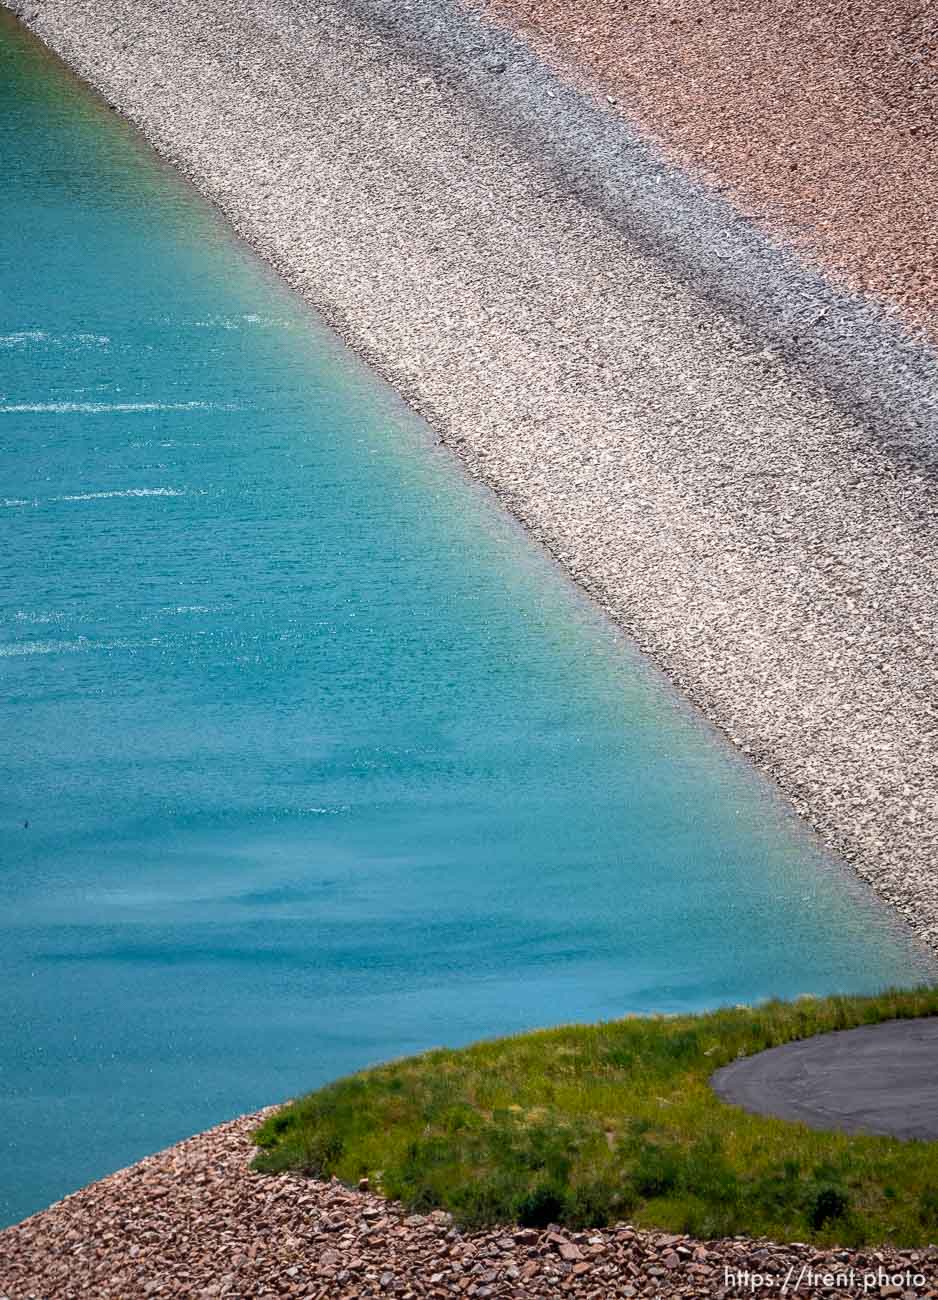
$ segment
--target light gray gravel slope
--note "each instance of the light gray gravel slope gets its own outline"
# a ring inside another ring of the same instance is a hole
[[[564,86],[507,34],[489,29],[451,0],[39,0],[22,6],[34,30],[132,120],[225,211],[240,231],[429,419],[442,436],[719,726],[776,779],[800,810],[933,945],[938,947],[938,833],[935,682],[938,606],[934,583],[938,366],[932,355],[862,303],[840,296],[655,155],[610,108]]]

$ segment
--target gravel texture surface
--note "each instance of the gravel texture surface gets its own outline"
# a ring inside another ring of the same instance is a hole
[[[933,945],[938,944],[938,714],[936,710],[938,359],[868,305],[842,295],[751,226],[731,205],[669,164],[616,112],[560,80],[518,37],[448,0],[28,0],[18,6],[36,32],[129,117],[226,212],[236,227],[427,417],[445,440],[747,755],[774,776],[798,808]]]
[[[930,0],[777,0],[769,5],[740,4],[737,0],[664,0],[659,5],[625,4],[618,0],[480,0],[483,10],[526,31],[537,48],[573,71],[584,68],[677,158],[696,166],[715,182],[727,185],[747,210],[773,223],[854,288],[891,300],[938,336],[938,7]]]
[[[739,1239],[704,1244],[685,1237],[618,1227],[582,1233],[508,1229],[464,1235],[453,1229],[447,1215],[411,1216],[374,1194],[290,1176],[269,1177],[250,1172],[250,1131],[262,1117],[256,1114],[223,1125],[95,1183],[0,1235],[0,1294],[10,1300],[138,1300],[138,1296],[263,1300],[276,1296],[341,1297],[451,1297],[548,1299],[552,1297],[715,1297],[753,1295],[750,1286],[736,1284],[741,1270],[776,1276],[775,1295],[788,1276],[791,1296],[862,1295],[864,1277],[872,1276],[866,1295],[938,1297],[938,1250],[837,1252]],[[855,1275],[851,1286],[815,1285],[808,1275],[850,1274]]]
[[[722,1099],[756,1113],[801,1122],[816,1130],[889,1135],[903,1139],[938,1140],[938,1018],[887,1022],[834,1033],[823,1034],[756,1053],[720,1068],[711,1079],[715,1091]]]

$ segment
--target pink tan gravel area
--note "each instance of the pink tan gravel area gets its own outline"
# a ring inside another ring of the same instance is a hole
[[[192,1297],[201,1300],[271,1300],[275,1297],[355,1298],[470,1297],[480,1300],[637,1297],[846,1296],[861,1295],[921,1300],[938,1298],[938,1250],[849,1252],[737,1239],[703,1243],[681,1236],[637,1230],[627,1224],[586,1232],[505,1228],[481,1233],[458,1232],[447,1214],[412,1215],[372,1193],[291,1176],[266,1176],[250,1171],[251,1133],[266,1111],[219,1126],[89,1186],[0,1235],[0,1300],[134,1300],[138,1297]]]
[[[728,190],[742,208],[801,247],[810,259],[852,289],[897,306],[907,318],[938,338],[938,6],[933,0],[725,0],[470,0],[472,6],[517,30],[549,60],[590,74],[633,122],[641,124],[676,161],[700,170],[708,181]]]

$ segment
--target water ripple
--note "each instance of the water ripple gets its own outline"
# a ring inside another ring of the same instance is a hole
[[[214,403],[199,401],[190,401],[179,403],[141,402],[131,403],[58,402],[44,403],[28,403],[8,404],[0,406],[0,413],[8,414],[21,413],[74,413],[97,414],[126,412],[130,413],[147,412],[220,409]]]
[[[123,640],[104,642],[95,642],[83,637],[71,641],[59,640],[19,642],[0,646],[0,659],[33,655],[135,648],[135,643]]]
[[[188,494],[188,489],[181,489],[166,487],[156,488],[134,488],[114,490],[105,490],[93,492],[69,494],[50,498],[54,502],[74,502],[116,498],[141,497],[181,497]]]

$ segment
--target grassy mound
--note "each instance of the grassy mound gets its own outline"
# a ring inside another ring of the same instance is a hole
[[[416,1211],[447,1208],[467,1227],[499,1222],[596,1226],[618,1219],[706,1237],[741,1233],[829,1243],[916,1245],[938,1240],[938,1144],[813,1132],[801,1125],[754,1116],[719,1102],[707,1083],[714,1070],[739,1056],[826,1031],[938,1013],[938,987],[865,998],[804,999],[692,1016],[629,1019],[590,1026],[571,1026],[476,1044],[464,1050],[436,1050],[347,1078],[286,1106],[268,1119],[254,1137],[262,1150],[255,1167],[270,1172],[292,1169],[353,1182],[366,1175],[378,1189]]]

